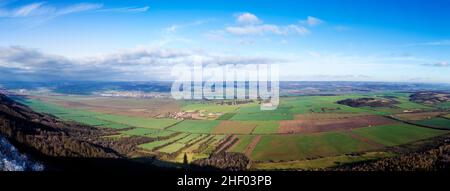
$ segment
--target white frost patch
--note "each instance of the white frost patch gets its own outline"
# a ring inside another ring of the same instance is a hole
[[[4,138],[0,136],[0,171],[40,171],[44,170],[44,166],[41,164],[37,162],[31,161],[26,155],[19,153],[19,151]]]

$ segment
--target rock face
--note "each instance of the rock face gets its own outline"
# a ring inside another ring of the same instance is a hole
[[[388,99],[384,98],[385,99],[366,98],[361,98],[357,99],[349,99],[341,100],[336,103],[340,104],[345,105],[353,107],[365,107],[363,106],[372,107],[391,107],[400,102],[397,101],[392,99]]]
[[[419,103],[430,104],[434,104],[444,102],[449,102],[450,100],[450,93],[438,92],[417,92],[419,93],[412,94],[410,97],[410,101],[413,101]]]

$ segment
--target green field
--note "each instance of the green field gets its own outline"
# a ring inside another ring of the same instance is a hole
[[[153,150],[158,147],[171,143],[172,143],[181,139],[190,135],[185,133],[181,133],[168,139],[158,140],[160,141],[155,141],[147,143],[138,146],[140,147],[147,150]]]
[[[256,163],[252,164],[252,169],[261,170],[272,170],[276,169],[281,170],[293,170],[297,169],[310,170],[316,169],[329,168],[334,167],[338,165],[347,164],[364,161],[378,159],[382,158],[395,156],[395,154],[383,152],[369,152],[359,155],[343,155],[327,157],[317,158],[319,159],[306,160],[296,161],[278,162],[274,163],[270,162],[264,162]]]
[[[361,136],[386,146],[393,146],[407,143],[440,135],[447,132],[444,131],[426,128],[405,124],[395,124],[397,125],[392,125],[369,127],[351,130],[355,133]]]
[[[149,134],[153,134],[161,131],[159,130],[144,128],[135,128],[130,130],[125,131],[121,131],[122,134],[131,135],[140,136],[144,136]]]
[[[260,121],[258,122],[253,122],[257,124],[257,125],[253,131],[252,134],[257,134],[255,135],[262,134],[275,134],[278,132],[279,122],[277,121]]]
[[[336,102],[343,99],[352,98],[359,98],[363,96],[357,95],[349,95],[347,96],[300,96],[296,97],[288,98],[281,103],[283,105],[287,107],[292,107],[291,112],[295,114],[302,114],[314,112],[319,113],[364,113],[368,111],[359,108],[355,108],[343,105],[337,104]]]
[[[178,122],[178,120],[172,119],[158,119],[139,117],[133,117],[117,115],[103,114],[99,114],[94,116],[96,118],[106,121],[114,122],[115,123],[122,124],[134,127],[148,128],[155,129],[163,129]]]
[[[239,141],[228,150],[232,152],[237,152],[241,153],[245,152],[245,150],[249,144],[253,139],[256,136],[248,135],[242,135],[238,136]]]
[[[261,111],[259,105],[253,105],[251,106],[243,107],[239,109],[237,113],[232,117],[231,116],[231,120],[244,121],[260,121],[285,120],[289,120],[293,119],[293,116],[290,107],[285,107],[279,106],[276,110],[270,111]]]
[[[212,103],[203,103],[205,104],[199,103],[191,103],[187,102],[182,108],[182,111],[202,111],[216,113],[228,113],[233,112],[237,109],[240,107],[236,105],[223,105]]]
[[[414,123],[421,125],[438,128],[446,129],[450,129],[450,120],[445,118],[436,117],[436,118],[429,119],[416,121]]]
[[[201,135],[199,134],[191,134],[187,136],[182,139],[181,139],[176,142],[186,144],[195,139],[199,137],[201,137]]]
[[[164,153],[170,154],[176,152],[181,149],[207,136],[208,135],[195,134],[191,134],[170,144],[166,146],[159,149],[158,151]]]
[[[235,114],[236,113],[226,113],[222,115],[217,118],[217,120],[228,120],[232,118]]]
[[[272,160],[276,161],[287,160],[297,160],[330,156],[373,149],[373,147],[367,143],[358,140],[345,133],[337,132],[328,132],[324,133],[320,133],[304,135],[268,135],[262,136],[262,138],[253,151],[252,156],[253,159],[259,161],[268,161]]]
[[[169,130],[180,132],[194,133],[198,133],[207,134],[211,132],[213,128],[219,124],[219,121],[205,120],[185,120],[169,128]]]
[[[145,137],[154,138],[158,138],[167,137],[172,135],[177,132],[162,130],[149,134],[146,134]]]
[[[164,147],[163,147],[157,151],[164,153],[170,154],[176,152],[186,146],[185,144],[177,142],[173,143]]]

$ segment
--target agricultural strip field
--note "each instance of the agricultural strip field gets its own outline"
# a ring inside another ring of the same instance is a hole
[[[353,117],[334,119],[308,120],[304,119],[281,121],[280,124],[279,133],[306,133],[323,132],[350,129],[364,127],[381,125],[397,123],[397,121],[380,116],[371,115],[373,116],[365,116]]]
[[[214,128],[211,132],[213,134],[249,134],[253,131],[257,124],[249,122],[241,121],[221,121],[219,125],[215,127]]]
[[[195,140],[203,138],[206,135],[195,134],[191,134],[177,141],[159,149],[158,152],[160,152],[170,154],[176,152],[181,149],[185,147],[191,142],[195,142]]]
[[[152,151],[153,150],[158,147],[164,146],[179,140],[188,136],[190,135],[185,133],[181,133],[175,136],[171,137],[170,138],[157,141],[155,141],[139,145],[139,147],[144,149]]]
[[[445,131],[426,128],[420,127],[412,125],[404,124],[396,124],[394,125],[389,125],[370,127],[354,129],[352,132],[362,137],[364,137],[380,144],[387,146],[393,146],[407,143],[420,140],[429,138],[441,135],[449,132]]]
[[[264,135],[254,149],[252,154],[252,158],[257,161],[275,161],[298,160],[315,158],[327,156],[331,156],[374,149],[374,147],[367,143],[351,137],[351,136],[343,132],[328,132],[324,133],[318,133],[303,135]]]
[[[145,134],[145,137],[154,138],[158,138],[167,137],[172,135],[176,133],[175,132],[162,130],[160,131],[159,131],[149,134]]]
[[[119,132],[124,135],[135,136],[143,136],[151,138],[157,138],[168,137],[175,133],[176,132],[161,130],[145,128],[136,128],[128,130]]]
[[[203,137],[198,141],[196,143],[185,149],[178,156],[173,159],[173,161],[178,162],[183,162],[185,152],[189,162],[197,159],[206,158],[213,152],[218,142],[226,136],[222,135],[208,135]]]
[[[164,147],[158,150],[158,151],[162,153],[166,153],[168,154],[176,152],[186,146],[184,145],[186,144],[175,142],[173,143],[171,143],[171,144]]]
[[[228,113],[233,112],[239,108],[239,106],[237,105],[223,105],[212,103],[207,104],[195,103],[189,103],[191,104],[186,104],[180,109],[183,111],[201,111],[217,113],[219,112],[224,113]]]
[[[160,130],[145,128],[134,128],[134,129],[123,131],[121,131],[122,134],[139,136],[144,136],[146,135],[155,133],[160,132]]]
[[[239,139],[237,143],[232,146],[228,151],[233,152],[244,153],[247,147],[253,139],[256,136],[248,135],[239,135],[238,138]]]
[[[167,129],[170,130],[179,132],[196,133],[207,134],[211,132],[215,126],[219,125],[220,121],[206,120],[185,120]]]

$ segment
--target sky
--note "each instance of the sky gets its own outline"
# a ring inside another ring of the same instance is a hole
[[[157,80],[171,80],[170,71],[175,64],[188,63],[201,59],[206,64],[280,64],[280,80],[333,81],[384,81],[407,82],[433,82],[450,83],[450,1],[402,0],[393,1],[385,0],[350,0],[278,1],[258,0],[170,1],[166,0],[106,1],[89,0],[81,1],[56,1],[0,0],[0,80],[42,81],[72,80],[134,81]]]

